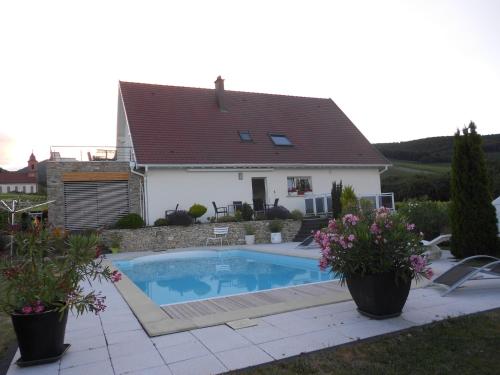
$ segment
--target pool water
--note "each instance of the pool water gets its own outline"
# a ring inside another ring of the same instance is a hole
[[[331,280],[335,276],[328,272],[319,271],[318,260],[287,256],[236,249],[237,250],[219,251],[205,250],[146,256],[127,261],[115,261],[114,264],[148,296],[157,304],[164,305],[272,289]]]

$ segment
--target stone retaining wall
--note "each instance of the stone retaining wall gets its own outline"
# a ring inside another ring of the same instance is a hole
[[[206,239],[213,236],[213,227],[229,227],[228,240],[230,245],[244,244],[244,225],[250,222],[233,222],[231,223],[204,223],[191,225],[187,227],[179,226],[173,226],[151,227],[136,229],[107,230],[102,233],[102,239],[109,247],[113,238],[116,238],[120,244],[120,251],[124,252],[129,251],[142,251],[205,246]],[[251,222],[256,230],[255,235],[256,243],[270,243],[269,221],[256,221]],[[300,221],[286,220],[283,223],[282,238],[283,242],[290,242],[299,230],[301,223]]]

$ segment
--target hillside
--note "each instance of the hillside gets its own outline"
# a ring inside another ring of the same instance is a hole
[[[414,140],[405,142],[385,143],[373,144],[377,149],[388,158],[392,160],[410,161],[424,163],[451,163],[453,151],[453,136],[448,136],[444,137],[434,137]],[[500,161],[500,134],[482,136],[483,142],[483,149],[488,160]]]
[[[406,142],[387,143],[373,144],[376,148],[390,160],[393,165],[388,171],[383,174],[381,180],[383,192],[394,192],[397,201],[413,198],[426,197],[435,200],[448,200],[450,192],[449,187],[450,174],[453,151],[453,136],[447,137],[437,137],[420,139]],[[488,170],[491,178],[494,198],[500,195],[500,134],[483,136],[483,148],[486,157]]]

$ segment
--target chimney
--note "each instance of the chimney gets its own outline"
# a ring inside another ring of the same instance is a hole
[[[224,80],[220,77],[222,76],[218,76],[216,81],[215,82],[215,91],[217,103],[218,107],[221,112],[227,112],[226,105],[225,107],[224,92]]]

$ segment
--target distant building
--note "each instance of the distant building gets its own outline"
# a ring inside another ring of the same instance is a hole
[[[37,180],[38,166],[38,162],[34,154],[32,153],[28,161],[28,172],[4,172],[0,173],[0,193],[4,193],[17,192],[31,194],[38,192]]]

